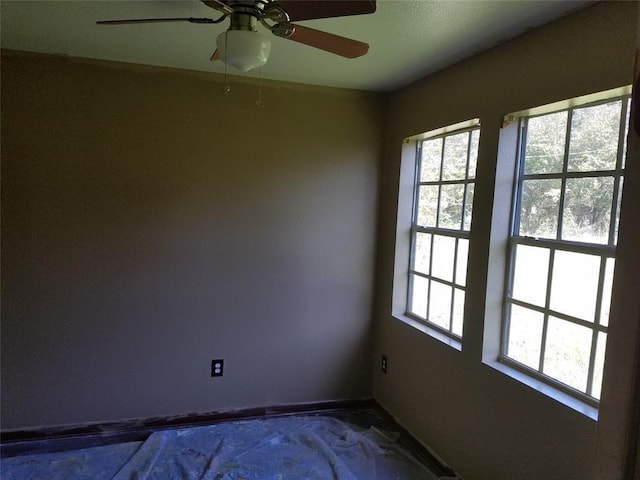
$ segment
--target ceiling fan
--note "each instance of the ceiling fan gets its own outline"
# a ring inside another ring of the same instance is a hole
[[[376,0],[199,0],[204,4],[220,13],[217,19],[188,17],[180,18],[156,18],[97,21],[101,25],[115,25],[149,23],[184,22],[199,24],[219,24],[229,17],[230,21],[229,29],[217,36],[217,48],[211,57],[212,61],[219,60],[244,72],[262,66],[267,62],[271,46],[269,38],[257,31],[258,22],[274,35],[316,48],[347,58],[356,58],[366,54],[369,48],[367,43],[291,23],[297,21],[367,14],[374,13],[376,9]]]

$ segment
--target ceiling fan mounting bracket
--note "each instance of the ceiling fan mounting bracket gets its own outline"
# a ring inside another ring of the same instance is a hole
[[[295,26],[291,24],[286,24],[280,23],[271,27],[271,32],[275,35],[282,38],[288,38],[292,36],[295,32]]]
[[[286,12],[280,5],[272,4],[267,4],[263,11],[263,19],[267,19],[277,23],[284,22],[290,22],[290,17]]]

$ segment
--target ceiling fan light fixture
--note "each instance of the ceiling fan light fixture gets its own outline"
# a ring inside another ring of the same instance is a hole
[[[220,58],[223,62],[243,72],[265,65],[268,59],[271,47],[271,42],[268,37],[255,31],[243,30],[229,30],[218,35],[216,43]]]

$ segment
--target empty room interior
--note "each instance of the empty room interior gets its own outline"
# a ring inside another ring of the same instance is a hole
[[[67,36],[55,45],[55,28],[29,15],[44,8],[52,23],[77,22],[67,9],[90,5],[140,3],[152,13],[154,4],[217,15],[215,8],[195,2],[2,2],[1,153],[2,222],[1,425],[3,446],[73,429],[271,409],[280,413],[365,404],[386,416],[463,480],[630,480],[640,478],[640,200],[639,117],[632,88],[640,25],[638,2],[569,2],[554,17],[481,44],[422,65],[420,56],[411,57],[411,76],[396,77],[392,66],[364,63],[381,51],[403,50],[401,24],[378,21],[383,42],[359,36],[371,46],[367,55],[348,61],[291,41],[286,47],[303,53],[287,63],[276,56],[285,39],[273,38],[268,64],[247,74],[210,60],[216,37],[209,34],[203,50],[208,71],[144,60],[138,49],[160,56],[165,35],[180,48],[182,41],[172,26],[89,26],[95,37]],[[414,2],[378,0],[376,13],[319,22],[343,36],[408,3],[432,4],[433,10],[520,2]],[[458,139],[466,139],[454,169],[447,156]],[[270,76],[269,66],[281,64],[299,76]],[[110,45],[92,58],[92,42]],[[604,202],[603,220],[596,215],[595,197]],[[473,21],[443,31],[472,29]],[[612,160],[599,163],[604,149]]]

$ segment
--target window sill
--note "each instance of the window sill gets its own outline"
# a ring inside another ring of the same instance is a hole
[[[524,384],[546,396],[551,398],[571,409],[597,422],[599,412],[598,408],[593,406],[558,389],[505,364],[495,360],[493,361],[484,361],[483,363],[488,366],[523,384]]]
[[[430,327],[426,324],[416,320],[406,315],[400,314],[394,314],[392,317],[423,333],[454,349],[458,351],[462,351],[462,342],[456,339],[450,337],[435,329]]]

